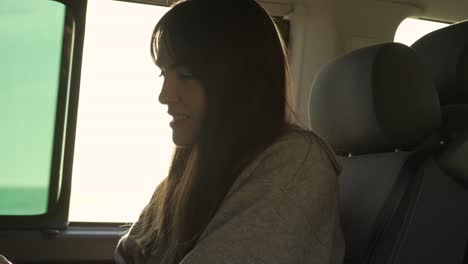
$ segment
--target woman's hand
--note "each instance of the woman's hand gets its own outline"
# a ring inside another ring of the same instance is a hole
[[[0,264],[13,264],[7,260],[3,255],[0,255]]]

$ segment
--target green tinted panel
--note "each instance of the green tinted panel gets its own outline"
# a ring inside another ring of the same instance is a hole
[[[47,208],[54,136],[55,120],[59,82],[60,65],[65,12],[64,4],[47,0],[0,0],[0,138],[0,215],[36,215],[45,213]]]

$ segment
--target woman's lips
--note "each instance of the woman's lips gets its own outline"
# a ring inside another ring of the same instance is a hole
[[[175,125],[179,124],[188,119],[189,119],[189,116],[188,115],[178,114],[172,114],[170,115],[174,118],[173,119],[170,123],[170,126],[173,127]]]

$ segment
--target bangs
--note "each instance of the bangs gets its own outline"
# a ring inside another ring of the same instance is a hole
[[[154,29],[151,40],[151,55],[153,60],[157,65],[161,65],[161,55],[162,53],[175,63],[187,67],[193,71],[203,63],[205,58],[202,54],[206,55],[209,54],[209,47],[212,31],[210,26],[212,19],[205,10],[207,3],[194,1],[179,1],[159,20]]]
[[[174,53],[169,42],[169,38],[168,33],[169,32],[168,25],[168,19],[165,15],[156,25],[152,35],[151,41],[151,45],[150,50],[153,61],[158,66],[162,64],[160,56],[159,56],[161,51],[161,47],[165,47],[167,54],[170,58],[175,59]]]
[[[160,28],[158,28],[159,23],[155,28],[152,34],[150,46],[151,57],[152,57],[154,63],[157,64],[157,54],[159,47],[159,42],[161,39],[161,34],[162,32]]]
[[[161,65],[161,52],[163,51],[173,62],[180,63],[182,59],[194,51],[186,52],[186,49],[190,47],[186,42],[192,42],[193,38],[186,39],[187,28],[183,26],[193,24],[193,22],[186,18],[194,16],[191,12],[187,12],[184,7],[190,5],[190,1],[180,1],[172,6],[171,10],[164,15],[158,22],[154,28],[151,40],[150,47],[151,54],[153,61],[156,65]]]

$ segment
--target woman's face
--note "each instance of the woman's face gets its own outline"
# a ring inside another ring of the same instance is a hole
[[[174,119],[169,123],[173,131],[173,142],[180,147],[189,147],[196,143],[204,115],[206,102],[206,97],[204,90],[200,81],[196,79],[188,69],[182,65],[177,65],[168,54],[167,49],[165,45],[161,45],[158,49],[157,63],[161,70],[164,77],[163,85],[159,97],[160,103],[168,106],[168,112]]]

